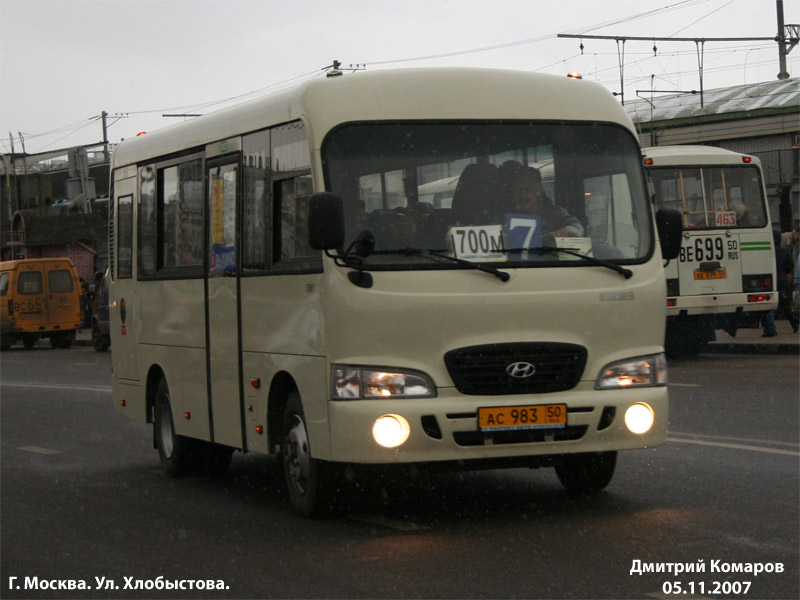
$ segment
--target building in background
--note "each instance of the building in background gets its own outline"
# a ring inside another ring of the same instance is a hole
[[[709,145],[756,156],[762,161],[772,222],[783,231],[791,231],[800,227],[800,79],[796,78],[703,91],[703,95],[685,92],[651,97],[643,92],[635,102],[626,102],[625,107],[640,132],[640,141],[643,147],[688,144]]]
[[[73,260],[80,277],[88,281],[96,272],[105,270],[108,262],[107,241],[108,176],[110,151],[104,143],[93,146],[71,148],[36,154],[4,154],[0,166],[0,251],[3,260],[24,258],[67,257]]]

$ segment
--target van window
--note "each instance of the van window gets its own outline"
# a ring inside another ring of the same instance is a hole
[[[0,297],[6,296],[8,291],[9,283],[9,273],[2,273],[0,276]]]
[[[37,271],[30,271],[28,272],[22,272],[19,274],[17,288],[17,293],[24,295],[43,294],[43,281],[41,272]]]
[[[65,270],[52,270],[48,272],[48,277],[49,289],[51,293],[61,293],[72,292],[74,289],[73,281],[69,271]]]

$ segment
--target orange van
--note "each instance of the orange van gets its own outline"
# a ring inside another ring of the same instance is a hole
[[[67,258],[45,258],[41,259],[28,259],[0,262],[0,346],[5,349],[21,339],[26,348],[32,348],[39,338],[49,338],[53,347],[66,348],[71,346],[75,338],[76,331],[81,325],[81,296],[82,290],[76,270],[71,260]]]

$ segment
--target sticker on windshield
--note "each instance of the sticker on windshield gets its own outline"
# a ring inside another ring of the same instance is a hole
[[[478,226],[454,227],[450,229],[450,233],[455,256],[460,259],[464,260],[482,262],[500,262],[506,260],[502,236],[502,225],[485,225]]]
[[[585,237],[554,237],[556,247],[561,248],[568,249],[586,256],[593,256],[592,251],[592,239]],[[562,260],[580,260],[580,257],[561,252],[558,257]]]

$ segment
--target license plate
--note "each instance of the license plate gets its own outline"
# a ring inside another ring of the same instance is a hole
[[[700,280],[726,279],[727,275],[726,269],[719,269],[717,270],[704,271],[698,270],[694,270],[694,280]]]
[[[486,407],[478,409],[478,426],[481,431],[504,431],[546,428],[561,428],[567,425],[567,404],[546,404],[544,405],[508,406],[500,407]]]

